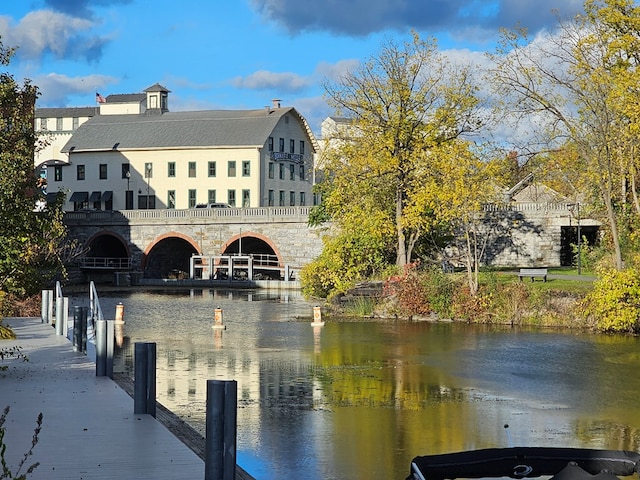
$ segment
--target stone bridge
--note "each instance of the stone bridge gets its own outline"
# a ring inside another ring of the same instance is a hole
[[[170,209],[110,211],[66,212],[64,218],[71,239],[76,239],[85,250],[79,264],[81,269],[95,273],[101,270],[113,277],[113,271],[127,271],[138,272],[146,278],[184,278],[193,275],[193,257],[198,255],[196,263],[225,262],[221,257],[245,258],[257,259],[252,272],[259,278],[281,279],[288,273],[294,272],[318,256],[322,249],[323,229],[307,226],[310,207],[287,207],[230,208],[174,210]]]

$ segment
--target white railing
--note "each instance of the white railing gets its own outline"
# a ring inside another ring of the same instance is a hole
[[[546,211],[571,210],[575,205],[574,203],[562,202],[515,202],[511,203],[492,203],[484,204],[482,208],[483,211],[493,212],[504,211]]]
[[[109,270],[120,269],[131,269],[131,259],[127,257],[83,257],[78,260],[78,265],[82,268],[105,269]]]
[[[307,221],[312,206],[282,206],[276,207],[234,208],[188,209],[183,210],[169,209],[127,210],[76,212],[65,212],[65,221],[80,222],[90,220],[106,222],[111,221],[154,220],[183,220],[209,218],[227,222],[234,221],[256,222],[261,220],[270,222],[275,221]]]
[[[91,325],[93,335],[90,336],[94,338],[96,321],[100,320],[104,320],[104,318],[97,292],[95,285],[93,281],[90,282],[89,303],[89,316],[90,322],[87,323]],[[87,333],[87,337],[90,337],[89,333]],[[89,331],[87,328],[87,332]]]

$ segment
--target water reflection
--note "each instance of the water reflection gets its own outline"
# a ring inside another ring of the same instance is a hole
[[[638,338],[505,329],[452,324],[352,321],[327,321],[325,326],[312,328],[313,306],[295,294],[208,291],[101,294],[102,309],[109,313],[119,301],[125,305],[125,334],[119,368],[132,370],[132,344],[138,340],[158,343],[157,386],[158,400],[203,432],[207,379],[234,380],[238,382],[238,458],[241,465],[260,480],[277,479],[292,476],[313,479],[378,479],[405,478],[412,458],[418,455],[507,445],[503,424],[509,423],[515,445],[582,446],[639,450],[640,410],[636,400],[640,387]],[[216,307],[223,309],[225,330],[214,329]]]

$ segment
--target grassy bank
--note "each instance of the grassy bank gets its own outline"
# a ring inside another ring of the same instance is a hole
[[[548,327],[593,328],[593,323],[582,315],[581,302],[593,289],[594,276],[589,272],[578,273],[575,269],[550,269],[548,281],[520,281],[515,270],[494,270],[481,272],[478,293],[472,296],[466,285],[466,274],[462,272],[444,274],[438,271],[419,272],[397,279],[391,289],[388,281],[380,283],[379,294],[374,296],[348,295],[335,305],[334,314],[351,317],[370,318],[442,319],[472,323],[544,326]]]

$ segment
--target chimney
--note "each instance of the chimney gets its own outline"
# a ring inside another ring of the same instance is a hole
[[[281,100],[279,99],[274,99],[273,98],[272,103],[273,108],[281,108]]]

